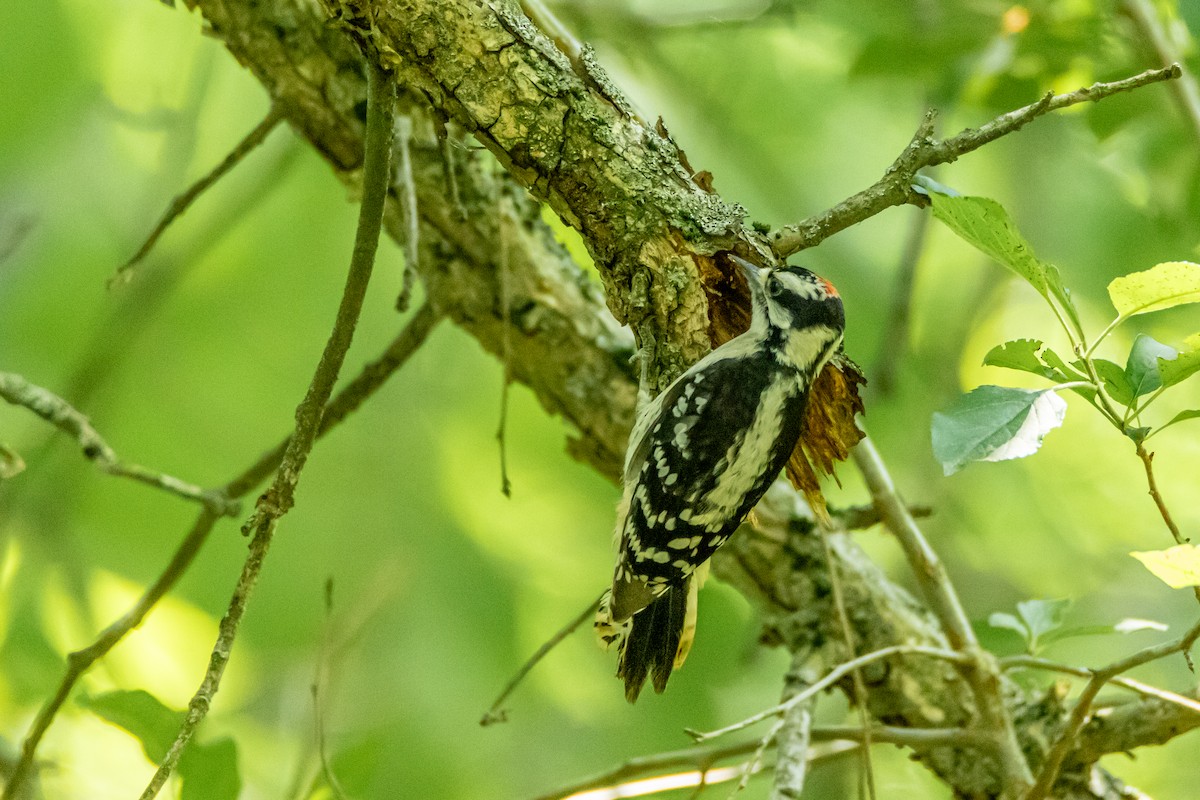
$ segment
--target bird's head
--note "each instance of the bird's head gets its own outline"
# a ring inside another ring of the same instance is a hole
[[[731,257],[745,274],[752,294],[753,310],[752,331],[779,343],[779,359],[802,371],[815,374],[840,343],[845,324],[844,308],[838,292],[829,281],[802,267],[790,265],[773,268],[760,268],[736,256]]]

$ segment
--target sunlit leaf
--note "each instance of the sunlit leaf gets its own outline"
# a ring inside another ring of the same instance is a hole
[[[960,237],[1028,281],[1043,296],[1047,295],[1048,287],[1045,266],[1034,254],[1003,207],[992,199],[967,196],[950,196],[935,189],[927,192],[931,199],[934,216],[944,223]]]
[[[79,697],[78,703],[101,718],[125,730],[139,740],[148,759],[156,763],[162,760],[184,719],[184,712],[171,710],[155,697],[144,690],[118,690],[99,695]]]
[[[1109,297],[1120,316],[1125,317],[1164,309],[1184,304],[1200,302],[1200,265],[1190,262],[1181,261],[1160,263],[1148,270],[1116,278],[1108,286]]]
[[[1003,206],[988,198],[954,195],[947,193],[945,188],[920,175],[917,182],[931,200],[934,215],[960,237],[1029,282],[1043,297],[1056,299],[1058,305],[1073,322],[1076,330],[1080,327],[1078,313],[1056,266],[1037,257]]]
[[[1136,618],[1127,618],[1120,621],[1113,626],[1114,631],[1120,633],[1125,634],[1147,630],[1153,630],[1163,632],[1167,631],[1170,627],[1166,624],[1158,621]]]
[[[1086,374],[1078,369],[1067,365],[1065,361],[1052,350],[1048,348],[1041,352],[1041,358],[1046,365],[1058,371],[1069,378],[1070,381],[1089,380]]]
[[[1192,544],[1183,544],[1163,550],[1155,551],[1135,551],[1130,553],[1158,578],[1172,588],[1180,588],[1200,585],[1200,546]]]
[[[997,386],[981,386],[960,398],[949,410],[933,414],[932,435],[934,453],[946,475],[953,474],[971,461],[999,461],[1025,457],[1037,451],[1046,433],[1062,424],[1067,404],[1052,390],[1035,391]]]
[[[174,740],[185,717],[185,712],[172,710],[148,692],[141,690],[118,690],[95,696],[82,696],[78,702],[101,718],[123,729],[138,739],[147,758],[154,763],[161,762]],[[237,764],[237,749],[233,740],[226,738],[211,742],[192,741],[180,757],[178,773],[182,782],[181,800],[224,800],[238,796],[242,785]]]
[[[1046,278],[1048,288],[1053,296],[1059,301],[1059,305],[1073,322],[1075,331],[1079,331],[1082,327],[1079,315],[1071,297],[1070,290],[1063,284],[1060,272],[1054,264],[1045,261],[1041,262]]]
[[[1179,352],[1145,334],[1138,334],[1133,343],[1124,372],[1127,378],[1134,398],[1156,390],[1162,386],[1163,382],[1159,370],[1159,359],[1174,360]]]
[[[1171,386],[1181,382],[1200,370],[1200,334],[1194,334],[1184,341],[1187,349],[1182,351],[1173,359],[1159,358],[1158,366],[1163,386]]]
[[[1165,429],[1175,424],[1191,419],[1200,418],[1200,409],[1184,410],[1177,414],[1169,421],[1160,427],[1156,433]]]
[[[1049,379],[1061,382],[1072,380],[1056,370],[1043,364],[1037,355],[1044,343],[1033,339],[1017,339],[997,346],[988,352],[983,361],[984,365],[1001,367],[1036,374]]]

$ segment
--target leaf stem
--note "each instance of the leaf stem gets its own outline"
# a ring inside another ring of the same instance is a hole
[[[1094,351],[1099,345],[1120,323],[1124,321],[1127,317],[1120,314],[1103,329],[1096,339],[1083,355],[1083,359],[1089,359]]]

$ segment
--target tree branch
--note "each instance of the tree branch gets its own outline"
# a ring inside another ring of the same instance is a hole
[[[985,724],[996,736],[997,751],[1005,773],[1004,794],[1018,796],[1032,786],[1033,776],[1018,741],[1011,714],[1004,701],[998,666],[994,658],[980,646],[960,601],[939,558],[927,542],[902,500],[872,441],[864,437],[854,452],[854,457],[886,526],[901,544],[917,582],[930,606],[938,617],[953,648],[965,656],[964,676],[969,684],[980,714]]]
[[[363,194],[349,272],[332,333],[322,353],[308,391],[296,411],[296,426],[272,486],[260,497],[256,511],[243,527],[243,531],[254,529],[250,550],[225,616],[220,620],[219,633],[202,684],[190,701],[186,718],[169,750],[141,796],[141,800],[153,800],[177,764],[181,754],[205,716],[220,685],[247,604],[261,572],[278,520],[292,508],[295,488],[319,430],[322,415],[350,345],[372,273],[390,177],[389,161],[392,141],[395,83],[382,67],[370,61],[368,75],[369,99],[368,103],[363,176]]]
[[[1091,679],[1081,692],[1061,733],[1047,754],[1041,771],[1034,785],[1025,796],[1025,800],[1041,800],[1049,795],[1067,756],[1076,746],[1079,735],[1089,717],[1093,701],[1101,689],[1114,677],[1137,666],[1177,653],[1187,653],[1200,637],[1200,622],[1197,622],[1190,630],[1177,640],[1146,648],[1101,669],[1094,670]]]
[[[967,657],[960,653],[948,650],[917,645],[894,645],[862,655],[838,665],[821,678],[781,703],[728,726],[709,732],[687,731],[698,744],[744,729],[764,720],[784,713],[839,682],[853,671],[882,660],[904,655],[921,655],[957,663],[967,663]]]
[[[115,452],[91,424],[87,417],[57,395],[28,381],[18,374],[0,372],[0,397],[8,402],[28,409],[76,440],[86,458],[107,474],[129,478],[186,499],[200,503],[217,516],[232,516],[239,513],[239,504],[220,490],[207,490],[167,474],[120,460]]]
[[[147,256],[170,225],[184,213],[201,195],[215,184],[263,142],[283,118],[282,110],[273,105],[265,116],[226,156],[223,160],[186,190],[174,198],[160,219],[135,254],[118,269],[108,282],[110,288],[119,283],[126,283],[132,279],[134,268]]]
[[[3,799],[16,798],[33,765],[40,742],[79,679],[130,632],[140,626],[148,614],[186,572],[220,518],[206,508],[201,513],[156,580],[127,612],[108,626],[86,647],[68,654],[66,670],[55,693],[40,710],[22,744],[20,757],[4,790]],[[416,312],[403,330],[378,359],[372,362],[329,403],[323,416],[318,439],[342,421],[401,367],[423,342],[441,317],[427,303]],[[224,486],[224,493],[231,499],[240,498],[257,486],[279,467],[290,436]]]
[[[774,234],[772,246],[776,255],[782,259],[818,244],[825,239],[890,207],[907,203],[924,205],[923,200],[911,190],[913,180],[920,169],[953,161],[1003,136],[1016,132],[1036,118],[1072,105],[1099,100],[1157,82],[1179,78],[1182,72],[1177,63],[1165,68],[1150,70],[1119,81],[1094,84],[1069,93],[1056,95],[1049,93],[1036,102],[999,116],[976,129],[968,128],[943,141],[932,137],[933,114],[928,113],[911,140],[879,181],[820,214],[781,229]]]

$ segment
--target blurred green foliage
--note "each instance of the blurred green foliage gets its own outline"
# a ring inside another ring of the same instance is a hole
[[[635,755],[684,746],[683,727],[712,728],[769,705],[778,695],[786,657],[757,647],[755,615],[737,594],[716,584],[705,592],[698,645],[666,694],[626,707],[610,663],[583,634],[562,645],[512,698],[509,724],[481,730],[475,722],[518,664],[606,583],[615,488],[564,455],[564,430],[523,390],[513,391],[507,435],[513,499],[502,497],[495,435],[503,370],[472,341],[446,324],[378,397],[316,448],[247,615],[228,676],[200,738],[217,744],[232,736],[246,797],[323,797],[310,686],[323,664],[322,721],[332,769],[350,797],[528,797]],[[352,238],[355,209],[325,165],[282,129],[172,228],[129,285],[106,290],[105,279],[133,252],[171,198],[212,166],[267,111],[264,92],[185,11],[144,0],[0,3],[0,241],[0,366],[59,393],[85,411],[121,456],[211,486],[227,480],[285,434],[331,321]],[[1154,65],[1132,24],[1102,0],[952,3],[580,0],[554,4],[651,120],[660,114],[697,169],[712,170],[719,191],[774,228],[819,211],[874,181],[906,143],[928,104],[940,110],[939,129],[948,134],[1040,97]],[[1110,625],[1128,616],[1163,620],[1175,630],[1196,616],[1191,595],[1170,592],[1125,553],[1169,545],[1128,442],[1094,415],[1079,413],[1030,460],[982,465],[944,479],[929,447],[929,416],[966,388],[997,380],[982,360],[995,343],[1050,331],[1040,297],[936,226],[918,263],[907,344],[892,392],[868,391],[868,424],[909,499],[936,508],[925,527],[978,620],[1030,597],[1073,597],[1069,625]],[[1169,88],[1158,85],[1045,119],[937,172],[958,189],[999,199],[1038,252],[1059,266],[1087,325],[1099,330],[1110,315],[1104,288],[1114,276],[1200,255],[1200,149]],[[124,611],[164,565],[195,509],[140,485],[103,476],[26,411],[0,406],[0,440],[25,458],[27,469],[0,488],[0,735],[11,751],[60,676],[65,656]],[[246,542],[224,521],[175,594],[86,678],[43,744],[42,785],[48,797],[131,797],[152,773],[138,740],[89,712],[79,698],[144,689],[169,709],[182,709],[196,686],[242,559]],[[847,302],[847,351],[875,375],[903,243],[920,210],[901,207],[853,228],[798,259],[836,282]],[[1200,527],[1194,496],[1200,425],[1187,421],[1153,441],[1161,487],[1185,532]],[[348,370],[373,357],[403,322],[391,310],[403,263],[397,247],[385,245]],[[1186,741],[1113,761],[1116,772],[1157,797],[1186,797],[1193,791]],[[1155,632],[1054,642],[1045,655],[1071,663],[1098,664],[1154,640]],[[877,764],[886,796],[943,797],[946,791],[893,750],[879,749]],[[1186,307],[1134,320],[1116,334],[1126,349],[1139,331],[1177,348],[1199,326]],[[1200,68],[1185,22],[1197,30],[1196,9],[1157,4],[1190,69]],[[818,769],[813,797],[853,792],[854,764]],[[1189,680],[1180,659],[1148,666],[1137,677],[1179,689]],[[860,537],[898,582],[908,581],[897,550],[880,535]],[[864,502],[857,478],[846,468],[832,503]],[[821,719],[842,722],[844,703],[823,700]],[[1197,408],[1197,388],[1183,385],[1179,408]],[[334,584],[332,613],[323,610],[326,579]],[[1004,634],[990,639],[1002,651],[1020,649]]]

